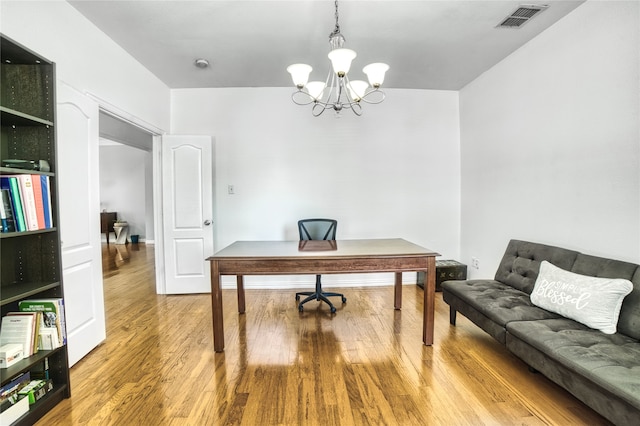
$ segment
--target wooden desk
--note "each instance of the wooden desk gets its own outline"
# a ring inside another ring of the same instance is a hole
[[[207,259],[210,263],[211,271],[211,288],[214,343],[214,350],[221,353],[224,349],[224,338],[221,283],[220,279],[221,275],[237,275],[237,292],[239,313],[245,313],[245,295],[243,281],[243,275],[329,274],[380,272],[395,272],[394,295],[394,309],[401,309],[402,301],[402,272],[417,271],[424,271],[426,275],[424,297],[423,330],[423,341],[425,345],[433,345],[435,285],[435,258],[438,253],[401,239],[368,239],[366,240],[340,240],[323,242],[328,246],[322,247],[302,241],[238,241],[223,249]]]

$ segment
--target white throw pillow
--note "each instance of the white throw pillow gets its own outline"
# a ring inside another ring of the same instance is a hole
[[[533,290],[530,296],[531,302],[535,305],[579,322],[587,326],[601,331],[607,334],[615,334],[619,315],[624,297],[632,291],[633,285],[629,280],[621,279],[600,278],[582,275],[564,270],[546,261],[543,261]]]

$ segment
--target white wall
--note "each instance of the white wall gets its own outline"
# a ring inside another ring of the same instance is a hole
[[[100,146],[100,199],[101,209],[105,209],[110,212],[118,212],[118,220],[124,220],[128,222],[129,235],[139,235],[141,240],[145,241],[147,237],[147,180],[149,173],[146,166],[151,163],[151,153],[124,145],[116,144],[111,145]]]
[[[516,238],[562,246],[592,254],[640,263],[640,63],[639,5],[636,1],[616,2],[588,1],[536,38],[471,83],[460,92],[462,184],[461,241],[463,263],[473,256],[480,258],[480,270],[470,269],[471,277],[493,277],[509,239]]]
[[[187,133],[212,135],[215,140],[216,171],[215,242],[217,251],[237,240],[285,239],[297,240],[297,219],[318,216],[338,219],[338,239],[401,237],[439,252],[445,257],[457,258],[459,254],[459,190],[460,186],[458,100],[457,92],[437,91],[387,90],[387,98],[382,104],[365,106],[363,116],[357,117],[347,110],[339,120],[330,112],[318,118],[313,117],[309,107],[299,107],[290,100],[290,88],[252,88],[248,89],[186,89],[172,90],[171,134]],[[235,195],[228,195],[227,185],[235,185]]]
[[[1,0],[0,5],[0,31],[5,35],[52,61],[56,62],[57,79],[63,81],[81,92],[88,92],[116,107],[160,129],[167,129],[169,122],[169,88],[66,2],[61,0],[43,1],[13,1]]]

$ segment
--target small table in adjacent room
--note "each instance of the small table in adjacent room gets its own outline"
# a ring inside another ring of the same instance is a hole
[[[449,280],[463,280],[467,279],[467,265],[466,265],[454,260],[436,260],[436,291],[440,293],[442,282]],[[424,272],[417,272],[417,285],[422,288],[424,288]]]
[[[123,245],[127,244],[127,238],[129,230],[128,229],[128,222],[117,222],[113,225],[115,236],[116,234],[116,239],[115,244],[119,245]]]

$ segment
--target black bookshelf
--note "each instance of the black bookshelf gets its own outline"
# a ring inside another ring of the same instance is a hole
[[[20,300],[39,298],[63,298],[60,234],[59,225],[56,178],[55,87],[55,64],[0,33],[0,161],[10,160],[45,160],[49,166],[48,171],[27,170],[0,163],[0,176],[26,174],[48,176],[50,181],[51,205],[53,227],[31,231],[0,233],[0,312],[3,317],[9,312],[17,311]],[[65,398],[70,398],[70,384],[67,345],[51,350],[41,350],[9,367],[0,370],[0,386],[4,386],[17,376],[28,371],[33,374],[45,372],[53,382],[53,389],[29,408],[28,412],[15,421],[12,425],[30,425],[34,423]]]

